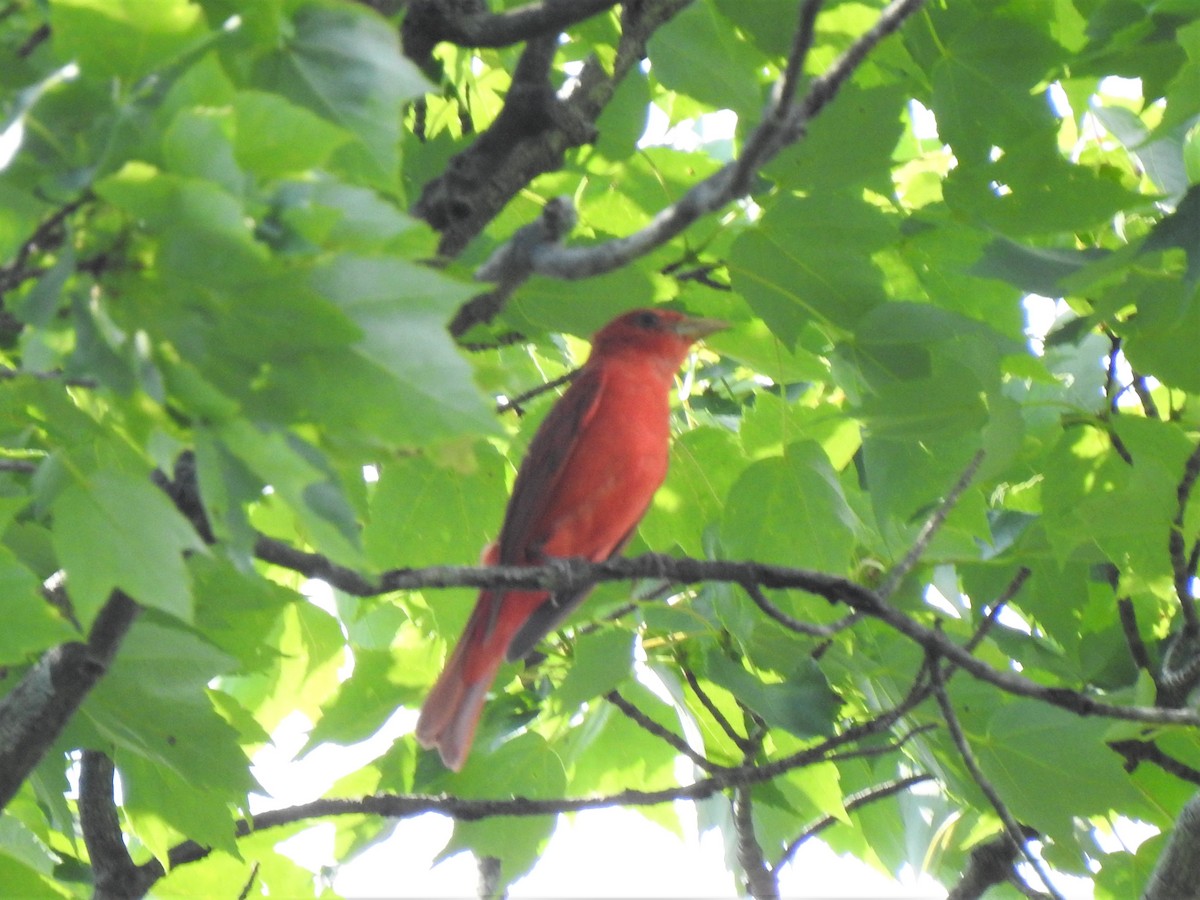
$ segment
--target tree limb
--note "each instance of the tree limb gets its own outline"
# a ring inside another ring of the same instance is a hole
[[[472,145],[451,159],[444,173],[426,184],[412,212],[443,234],[438,249],[443,256],[456,257],[496,214],[536,176],[560,168],[565,151],[589,143],[595,138],[595,121],[628,71],[644,56],[646,43],[655,30],[688,4],[691,0],[644,0],[638,3],[624,3],[621,8],[621,37],[611,75],[594,59],[587,62],[571,95],[561,100],[548,80],[548,67],[534,66],[531,60],[553,53],[555,32],[532,39],[521,59],[524,64],[532,49],[533,56],[523,70],[520,64],[502,112]],[[458,323],[458,337],[484,317]],[[505,298],[487,305],[493,315]]]
[[[1195,851],[1200,844],[1200,794],[1196,794],[1186,803],[1177,820],[1173,831],[1151,875],[1142,900],[1180,900],[1200,897],[1200,854]]]
[[[320,555],[299,551],[270,538],[260,538],[254,549],[259,558],[314,578],[319,578],[354,596],[372,596],[392,591],[455,587],[510,589],[542,588],[554,592],[570,591],[589,584],[643,578],[667,579],[684,585],[710,581],[803,590],[875,618],[978,679],[1011,694],[1033,698],[1082,716],[1095,715],[1145,723],[1200,726],[1200,716],[1191,710],[1138,707],[1107,703],[1091,694],[1070,689],[1044,686],[1013,670],[999,670],[978,659],[939,630],[925,626],[902,611],[883,602],[873,591],[852,581],[815,571],[753,562],[673,558],[650,554],[630,558],[620,557],[595,564],[578,559],[557,559],[545,566],[437,566],[387,571],[376,582],[335,564]]]
[[[677,202],[661,210],[645,228],[628,236],[588,247],[563,247],[548,245],[537,249],[533,256],[533,271],[544,276],[569,280],[583,279],[613,271],[665,244],[702,217],[718,210],[748,193],[754,173],[783,149],[801,138],[807,123],[827,105],[875,46],[894,31],[923,4],[924,0],[893,0],[873,25],[820,76],[813,80],[802,102],[778,118],[768,113],[747,140],[743,158],[753,159],[755,166],[735,160],[694,186]],[[788,77],[786,73],[776,90],[776,109],[787,95],[786,86]],[[804,18],[793,45],[802,50],[805,42]],[[815,12],[816,4],[805,3],[803,14]]]
[[[767,863],[755,833],[753,818],[753,800],[750,786],[741,786],[734,789],[732,809],[734,827],[737,838],[737,858],[746,878],[746,893],[755,900],[778,900],[780,895],[777,876]]]
[[[161,868],[139,866],[134,863],[125,844],[118,817],[114,794],[115,767],[111,759],[104,753],[94,750],[84,750],[80,772],[79,805],[81,829],[94,875],[94,900],[126,900],[144,895],[152,884],[162,873]]]
[[[65,643],[45,652],[10,693],[0,700],[0,809],[4,808],[55,741],[94,686],[106,672],[116,652],[139,611],[137,604],[124,593],[116,591],[95,619],[87,642]]]
[[[1010,844],[1025,857],[1053,897],[1062,900],[1062,896],[1054,887],[1043,864],[1027,846],[1029,836],[1024,828],[1014,818],[996,789],[983,773],[976,760],[946,692],[939,664],[935,658],[929,668],[934,694],[950,735],[968,772],[987,798],[1003,824]]]
[[[617,5],[620,0],[541,0],[496,13],[489,11],[483,2],[463,2],[449,3],[444,0],[410,0],[402,27],[402,40],[405,53],[421,64],[434,47],[441,41],[472,48],[501,48],[545,35],[554,36],[570,27]]]

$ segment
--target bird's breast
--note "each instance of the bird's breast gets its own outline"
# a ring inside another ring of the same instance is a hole
[[[584,426],[568,470],[558,486],[556,501],[550,515],[548,539],[541,548],[550,556],[582,556],[600,561],[615,553],[643,515],[667,472],[669,449],[669,404],[670,382],[664,383],[657,373],[625,372],[607,377],[595,410]]]

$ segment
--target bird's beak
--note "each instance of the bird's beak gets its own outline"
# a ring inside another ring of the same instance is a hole
[[[694,317],[683,317],[671,327],[679,335],[690,340],[695,341],[714,333],[729,328],[729,324],[719,319]]]

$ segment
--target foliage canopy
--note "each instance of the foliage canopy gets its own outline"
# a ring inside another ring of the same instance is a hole
[[[1200,23],[1193,0],[849,0],[676,0],[459,3],[316,0],[11,0],[0,11],[0,610],[0,880],[11,893],[57,896],[227,892],[232,879],[273,896],[313,892],[311,875],[273,845],[328,815],[342,860],[387,837],[391,818],[434,809],[457,819],[449,851],[472,850],[505,885],[533,867],[561,811],[624,802],[671,828],[674,798],[696,799],[706,822],[725,830],[749,893],[768,897],[797,845],[815,835],[891,874],[908,864],[972,896],[1009,877],[1049,892],[1064,873],[1092,880],[1097,896],[1129,896],[1183,870],[1155,862],[1200,779],[1200,721],[1187,702],[1200,680],[1200,625],[1195,612],[1200,466]],[[421,702],[467,615],[474,586],[512,576],[467,567],[498,528],[514,468],[550,400],[522,394],[578,365],[589,333],[624,309],[660,302],[729,321],[682,373],[671,474],[628,552],[670,555],[610,569],[580,615],[526,663],[503,669],[467,769],[452,776],[405,735],[312,807],[249,815],[253,756],[289,716],[313,723],[307,748],[357,743]],[[1161,832],[1133,851],[1105,838],[1127,818]],[[982,849],[1000,852],[999,875],[981,873]],[[679,759],[691,759],[695,783],[678,783]],[[1045,872],[1021,862],[1012,834]]]

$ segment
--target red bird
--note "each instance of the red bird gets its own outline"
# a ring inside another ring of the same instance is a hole
[[[668,465],[670,396],[675,374],[695,341],[726,326],[720,321],[689,317],[674,311],[643,309],[621,315],[595,334],[590,357],[538,429],[516,479],[498,540],[484,551],[485,564],[539,565],[549,558],[581,558],[599,562],[618,554],[627,543],[665,477]],[[547,591],[482,591],[461,638],[423,706],[416,728],[416,738],[424,748],[437,747],[445,765],[456,772],[464,766],[487,692],[502,661],[523,659],[541,638],[558,626],[589,593],[590,587],[565,595],[551,596]]]

